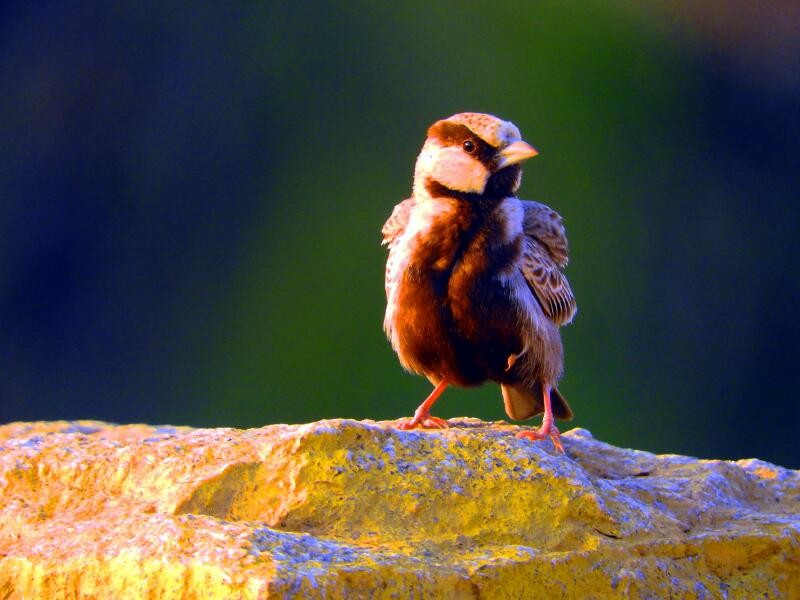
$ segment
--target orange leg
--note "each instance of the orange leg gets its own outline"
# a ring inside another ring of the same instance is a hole
[[[541,427],[537,430],[528,430],[521,432],[516,435],[517,438],[527,438],[535,441],[543,439],[550,438],[557,451],[563,454],[564,450],[563,446],[560,440],[560,433],[555,425],[551,405],[550,391],[551,387],[544,383],[542,384],[544,404],[544,413]]]
[[[397,426],[400,430],[409,430],[421,426],[427,428],[436,428],[440,429],[449,427],[447,421],[430,415],[430,410],[439,397],[444,391],[448,387],[449,383],[447,379],[443,379],[439,383],[427,398],[417,409],[413,418],[401,419]]]

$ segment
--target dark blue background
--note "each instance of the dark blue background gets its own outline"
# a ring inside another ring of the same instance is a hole
[[[542,154],[527,165],[521,195],[548,203],[565,215],[572,248],[571,279],[581,311],[565,332],[567,372],[561,387],[577,414],[576,424],[611,442],[651,450],[723,458],[758,457],[797,467],[798,461],[798,254],[800,123],[800,28],[790,2],[749,8],[728,2],[672,3],[668,9],[640,10],[638,3],[583,3],[579,9],[554,2],[277,4],[122,6],[94,2],[6,3],[0,18],[0,405],[0,421],[87,418],[222,426],[304,421],[328,417],[392,418],[410,414],[429,389],[426,381],[403,374],[381,331],[383,304],[381,226],[394,204],[409,194],[413,163],[430,122],[461,110],[492,112],[515,122]],[[437,414],[504,417],[497,387],[445,394]]]

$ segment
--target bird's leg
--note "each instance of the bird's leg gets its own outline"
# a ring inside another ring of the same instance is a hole
[[[402,430],[409,430],[420,426],[428,428],[448,428],[449,426],[446,420],[430,415],[430,409],[447,387],[449,383],[447,379],[442,379],[422,404],[416,409],[414,417],[400,420],[397,427]]]
[[[542,386],[544,405],[544,412],[542,424],[539,429],[526,430],[521,432],[516,435],[517,438],[527,438],[533,440],[538,440],[550,438],[557,451],[563,454],[564,450],[563,446],[560,440],[560,433],[558,429],[555,425],[552,411],[550,393],[551,387],[543,382]]]

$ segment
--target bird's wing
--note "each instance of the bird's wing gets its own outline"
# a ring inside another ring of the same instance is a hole
[[[381,231],[383,235],[382,245],[387,245],[391,246],[403,233],[409,221],[411,211],[414,205],[414,198],[408,198],[395,206],[390,217],[383,226]]]
[[[526,235],[539,241],[546,249],[558,267],[565,267],[568,262],[569,249],[565,229],[560,215],[546,205],[533,201],[519,201],[523,208],[523,229]]]
[[[557,325],[563,325],[571,321],[578,309],[570,286],[560,267],[566,265],[568,258],[568,246],[564,227],[558,214],[542,204],[528,201],[522,203],[524,210],[523,230],[525,234],[520,269],[546,315]]]

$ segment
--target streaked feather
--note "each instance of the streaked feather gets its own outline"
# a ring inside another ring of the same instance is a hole
[[[565,231],[559,215],[548,207],[537,202],[525,201],[521,203],[524,209],[523,228],[525,235],[520,262],[520,268],[527,282],[545,313],[558,326],[569,323],[577,312],[577,306],[570,286],[560,267],[566,265],[568,260],[568,248]]]
[[[394,208],[391,215],[382,228],[381,232],[383,236],[382,245],[388,245],[390,248],[396,240],[402,235],[409,221],[411,212],[415,203],[413,198],[409,198],[397,204]]]
[[[569,253],[566,231],[560,215],[549,207],[536,201],[520,201],[524,211],[523,224],[523,230],[529,236],[534,238],[543,244],[552,258],[556,265],[563,268],[567,265]]]

